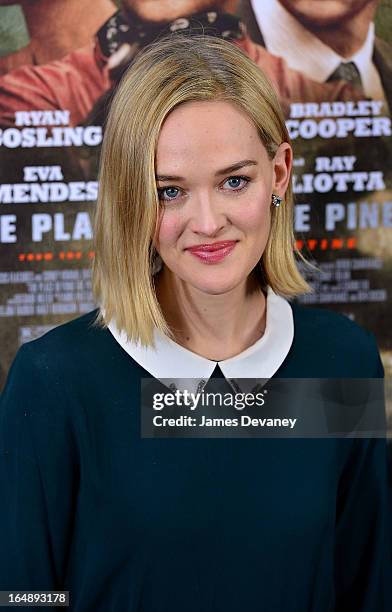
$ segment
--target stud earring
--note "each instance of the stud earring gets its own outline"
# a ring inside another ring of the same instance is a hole
[[[277,194],[272,194],[272,205],[276,207],[279,207],[282,201],[282,198],[276,195]]]

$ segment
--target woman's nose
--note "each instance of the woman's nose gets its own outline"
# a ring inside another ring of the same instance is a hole
[[[227,223],[226,218],[221,206],[211,194],[205,193],[193,198],[193,199],[188,226],[194,233],[200,233],[208,235],[214,235]]]

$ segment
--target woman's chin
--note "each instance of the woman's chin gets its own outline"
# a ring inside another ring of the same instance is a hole
[[[241,283],[241,279],[228,279],[227,276],[224,278],[213,277],[215,276],[211,274],[211,278],[190,278],[186,281],[196,289],[203,293],[207,294],[214,295],[226,294],[232,290]],[[245,277],[243,280],[245,281]]]

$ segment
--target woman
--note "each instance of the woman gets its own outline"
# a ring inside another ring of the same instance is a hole
[[[346,439],[190,438],[176,433],[176,440],[141,436],[141,386],[144,379],[158,380],[171,390],[206,389],[215,374],[235,393],[254,389],[255,381],[268,378],[382,378],[383,370],[373,336],[342,316],[291,304],[285,299],[309,290],[296,267],[293,248],[291,177],[292,149],[274,90],[255,64],[231,44],[217,38],[172,36],[155,43],[141,53],[123,79],[112,101],[102,150],[95,236],[94,289],[100,308],[59,327],[20,348],[11,369],[1,403],[2,490],[5,496],[0,511],[2,533],[0,587],[9,590],[68,589],[71,610],[102,612],[314,611],[379,612],[390,610],[390,542],[385,439]]]

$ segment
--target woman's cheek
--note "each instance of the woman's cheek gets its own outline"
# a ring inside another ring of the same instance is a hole
[[[269,227],[270,221],[270,206],[263,201],[265,200],[261,198],[256,201],[254,200],[248,201],[246,205],[241,212],[240,217],[243,226],[245,225],[247,228],[254,229],[262,227]]]
[[[182,224],[181,220],[177,215],[173,215],[169,213],[164,213],[162,217],[158,237],[158,248],[164,249],[166,246],[170,246],[176,243],[181,233]]]

